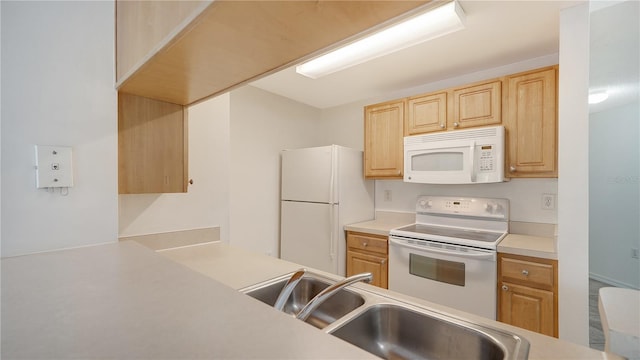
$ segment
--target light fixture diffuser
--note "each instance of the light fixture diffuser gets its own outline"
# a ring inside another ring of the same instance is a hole
[[[464,13],[456,0],[417,15],[378,32],[302,64],[296,67],[296,73],[315,79],[415,45],[459,30],[464,29]]]

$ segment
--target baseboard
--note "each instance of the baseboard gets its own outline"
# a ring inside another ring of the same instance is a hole
[[[636,289],[640,290],[638,287],[622,282],[597,274],[590,272],[589,277],[595,280],[617,287],[627,288],[632,289]]]
[[[187,246],[216,241],[220,240],[220,227],[210,227],[208,228],[204,228],[152,234],[130,236],[118,238],[120,241],[131,240],[135,241],[155,251]]]

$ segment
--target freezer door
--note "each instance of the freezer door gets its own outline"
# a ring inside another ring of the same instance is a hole
[[[290,150],[282,151],[281,194],[281,200],[288,200],[327,203],[337,203],[336,171],[336,162],[334,158],[335,151],[334,146],[325,146],[321,147]]]
[[[336,274],[338,270],[337,265],[337,240],[335,232],[338,206],[326,204],[282,201],[281,206],[281,245],[280,250],[281,258],[301,265]]]

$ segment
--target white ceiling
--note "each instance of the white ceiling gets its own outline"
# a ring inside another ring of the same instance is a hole
[[[297,74],[294,66],[254,82],[251,85],[318,108],[327,108],[365,99],[373,98],[430,83],[471,73],[558,53],[559,16],[560,10],[585,1],[525,1],[519,0],[503,1],[461,0],[460,4],[466,15],[466,29],[427,42],[315,80]]]

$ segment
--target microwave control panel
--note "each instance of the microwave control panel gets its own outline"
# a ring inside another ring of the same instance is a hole
[[[495,171],[495,153],[493,145],[479,145],[477,150],[477,154],[479,154],[479,165],[478,170],[481,172],[491,172]]]

